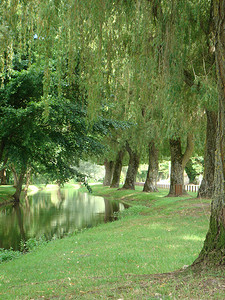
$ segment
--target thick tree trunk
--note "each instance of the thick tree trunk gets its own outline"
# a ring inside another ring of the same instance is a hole
[[[135,185],[136,177],[139,165],[139,157],[136,151],[133,151],[130,147],[128,143],[126,144],[126,148],[129,154],[129,159],[128,170],[127,170],[125,182],[122,188],[123,189],[130,189],[134,190],[135,189]]]
[[[184,154],[182,154],[181,142],[180,138],[174,139],[170,139],[171,164],[170,190],[168,196],[171,197],[183,195],[187,194],[184,188],[184,183],[183,185],[184,177],[183,179],[184,169],[186,164],[190,158],[194,148],[194,142],[193,137],[190,133],[187,138],[187,146]]]
[[[124,151],[122,150],[120,150],[117,155],[115,163],[113,175],[112,182],[110,186],[112,188],[117,188],[119,187],[121,171],[122,169],[122,163],[124,155]]]
[[[183,155],[182,154],[181,143],[180,139],[170,139],[170,143],[171,161],[171,168],[170,187],[169,196],[174,196],[176,195],[175,190],[176,185],[182,185],[182,191],[183,189],[183,176],[182,159]]]
[[[218,1],[214,0],[214,10],[215,29],[216,35],[215,39],[216,51],[216,62],[218,78],[219,104],[218,122],[216,147],[215,166],[215,170],[214,185],[215,187],[213,199],[211,206],[211,213],[209,229],[203,248],[198,258],[194,264],[202,262],[205,264],[220,265],[225,265],[225,63],[224,59],[225,55],[225,0]]]
[[[115,165],[113,161],[109,161],[106,159],[104,163],[105,169],[105,175],[103,185],[106,186],[110,186],[112,181],[113,174],[114,168]]]
[[[158,192],[157,186],[158,172],[158,150],[155,146],[154,140],[149,143],[149,163],[147,175],[143,190],[145,192]]]
[[[204,174],[202,182],[198,192],[198,196],[196,197],[212,198],[214,189],[214,180],[215,162],[216,140],[217,117],[217,113],[212,111],[206,111],[207,117],[207,125],[206,140],[206,144],[204,160]]]

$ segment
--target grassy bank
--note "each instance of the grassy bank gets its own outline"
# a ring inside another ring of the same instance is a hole
[[[6,203],[10,202],[12,200],[12,196],[15,192],[15,188],[12,186],[7,186],[9,185],[3,186],[5,185],[0,185],[0,206],[5,204]]]
[[[109,198],[120,199],[134,206],[122,212],[123,217],[115,222],[101,225],[78,234],[59,240],[53,241],[15,260],[0,265],[0,299],[122,299],[224,299],[225,288],[224,283],[224,270],[208,271],[193,273],[185,268],[196,259],[202,247],[208,226],[210,201],[196,199],[192,197],[166,198],[166,191],[161,190],[160,193],[146,194],[140,191],[118,191],[93,185],[93,194],[104,195]],[[186,271],[173,271],[182,269]]]

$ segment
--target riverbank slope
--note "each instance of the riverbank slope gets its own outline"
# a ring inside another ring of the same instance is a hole
[[[118,221],[101,225],[63,239],[53,241],[17,259],[1,264],[0,273],[0,299],[137,299],[224,299],[225,288],[224,283],[225,275],[223,270],[212,271],[212,270],[194,273],[186,267],[196,259],[202,247],[208,227],[210,212],[210,201],[186,197],[166,198],[167,191],[162,190],[158,193],[147,194],[140,191],[120,191],[99,186],[92,186],[93,194],[103,195],[112,198],[116,198],[134,205],[120,214]]]

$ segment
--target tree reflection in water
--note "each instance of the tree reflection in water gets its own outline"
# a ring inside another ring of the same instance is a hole
[[[113,201],[109,201],[101,197],[96,197],[86,193],[80,193],[78,190],[71,188],[60,189],[56,188],[56,189],[41,191],[29,196],[29,195],[22,201],[20,205],[3,207],[0,210],[0,248],[8,249],[11,247],[15,250],[19,249],[20,240],[26,240],[32,237],[38,238],[44,235],[48,239],[55,237],[60,238],[66,235],[82,228],[87,228],[95,226],[99,223],[107,222],[113,220],[113,213],[120,210],[124,209],[123,205]]]

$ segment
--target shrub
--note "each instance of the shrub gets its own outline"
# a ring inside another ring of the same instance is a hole
[[[21,256],[21,252],[12,250],[12,249],[11,247],[8,251],[8,249],[4,249],[0,248],[0,263],[11,260],[17,258]]]
[[[20,250],[23,252],[29,252],[33,250],[42,245],[46,245],[47,244],[47,240],[46,240],[45,236],[41,236],[41,237],[37,239],[35,238],[31,238],[26,241],[21,241],[20,246]]]

